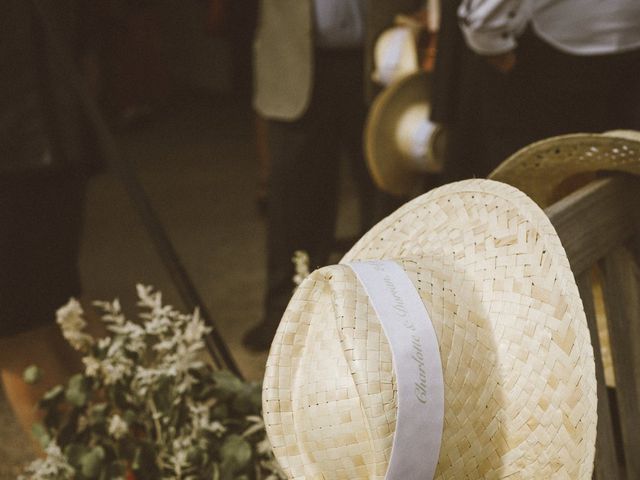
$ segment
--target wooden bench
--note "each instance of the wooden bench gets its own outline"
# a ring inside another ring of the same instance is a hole
[[[624,479],[633,480],[640,479],[640,266],[640,178],[622,174],[592,182],[545,209],[565,248],[580,291],[590,329],[595,358],[598,384],[598,429],[594,478],[601,480]],[[606,388],[596,321],[591,272],[596,264],[602,271],[604,301],[617,388],[610,390]]]

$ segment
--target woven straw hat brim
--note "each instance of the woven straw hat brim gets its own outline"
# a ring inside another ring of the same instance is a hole
[[[441,187],[411,201],[365,234],[340,262],[369,259],[398,259],[418,290],[431,317],[439,342],[445,382],[445,423],[436,478],[591,479],[596,435],[596,383],[592,348],[580,298],[562,246],[547,217],[529,198],[510,186],[487,180],[470,180]],[[389,458],[398,407],[390,348],[364,290],[348,267],[340,265],[315,271],[296,291],[279,327],[267,363],[263,395],[264,421],[277,458],[291,479],[383,479]]]
[[[640,131],[617,130],[599,134],[576,134],[559,136],[534,143],[518,151],[504,162],[491,174],[490,178],[508,183],[517,187],[536,201],[542,208],[546,208],[596,178],[596,173],[609,172],[622,172],[640,175]],[[616,386],[606,316],[602,296],[602,288],[599,274],[595,273],[594,285],[594,293],[602,360],[607,385]]]
[[[417,191],[422,187],[423,178],[421,174],[407,168],[403,163],[402,155],[396,144],[395,134],[398,121],[407,108],[418,103],[429,102],[430,98],[428,75],[424,70],[405,77],[393,83],[379,94],[374,101],[370,109],[365,126],[364,141],[367,164],[372,177],[379,188],[386,192],[399,196],[408,195]]]
[[[554,137],[534,143],[520,150],[507,159],[490,174],[489,178],[513,185],[527,194],[541,207],[545,208],[595,178],[595,172],[616,171],[640,175],[640,133],[631,131],[613,131],[605,134],[573,134]]]

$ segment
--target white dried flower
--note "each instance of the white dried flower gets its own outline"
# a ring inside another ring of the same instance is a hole
[[[198,309],[197,308],[191,320],[187,323],[185,328],[183,337],[185,342],[190,343],[195,343],[200,341],[204,335],[210,331],[211,329],[205,326],[204,322],[200,318]]]
[[[145,322],[144,328],[149,335],[160,335],[167,332],[171,326],[171,321],[168,317],[164,316],[154,316],[154,317]]]
[[[162,467],[162,478],[192,480],[199,478],[199,466],[192,463],[200,452],[207,452],[219,445],[230,432],[223,420],[212,418],[212,409],[221,401],[226,402],[226,398],[212,393],[203,401],[200,389],[193,388],[200,381],[204,388],[211,388],[215,379],[206,356],[204,337],[209,330],[196,310],[192,315],[182,314],[169,305],[162,305],[162,295],[148,287],[138,286],[139,304],[144,308],[135,322],[128,321],[122,312],[118,301],[96,303],[103,310],[102,318],[111,335],[95,340],[85,333],[86,325],[79,302],[72,300],[58,312],[58,321],[67,339],[82,352],[84,369],[82,383],[73,386],[90,391],[76,391],[70,401],[81,400],[81,393],[88,395],[78,417],[76,432],[87,438],[87,434],[98,441],[112,442],[118,440],[138,444],[140,439],[131,434],[132,426],[125,421],[121,403],[112,403],[122,398],[144,432],[144,441],[153,442],[156,447],[156,460]],[[236,419],[230,412],[228,418],[234,430],[240,425],[247,442],[258,448],[258,458],[252,458],[255,468],[269,471],[271,480],[282,478],[267,441],[263,442],[264,424],[259,415]],[[71,480],[76,476],[57,446],[53,443],[47,451],[47,458],[34,462],[26,473],[31,475],[24,480]],[[300,267],[297,271],[302,276],[309,269]],[[57,438],[55,429],[46,432]],[[221,381],[220,388],[228,388]]]
[[[173,350],[178,341],[178,337],[176,336],[163,340],[157,343],[153,347],[153,349],[161,353],[166,352]]]
[[[137,365],[135,370],[134,377],[131,382],[131,388],[134,393],[140,397],[146,396],[150,386],[159,381],[161,377],[166,376],[166,372],[156,368],[148,368],[138,365]]]
[[[192,439],[187,436],[177,436],[172,443],[172,455],[168,460],[168,464],[173,466],[174,470],[177,475],[177,479],[182,477],[180,472],[189,466],[188,453],[193,444]]]
[[[66,305],[57,310],[56,315],[56,322],[60,325],[64,338],[77,350],[83,351],[88,349],[94,342],[93,338],[89,335],[83,332],[87,324],[83,317],[83,310],[79,302],[72,297]]]
[[[193,434],[197,436],[200,431],[209,431],[219,436],[225,433],[227,428],[218,421],[211,421],[210,416],[210,408],[214,402],[196,403],[189,402],[188,406],[189,406],[193,428]]]
[[[109,421],[108,430],[109,434],[113,436],[117,441],[128,433],[129,429],[128,425],[125,420],[121,418],[118,414],[114,414]]]
[[[103,322],[117,325],[121,325],[125,322],[125,318],[121,310],[120,300],[116,299],[111,302],[98,301],[94,301],[92,304],[103,310],[102,320]]]
[[[307,252],[300,250],[296,250],[293,255],[292,262],[294,263],[296,274],[293,278],[293,281],[296,286],[299,286],[306,277],[309,276],[309,256]]]
[[[108,358],[122,355],[122,349],[125,342],[125,338],[121,336],[117,336],[112,338],[112,340],[106,353],[106,357]]]
[[[162,296],[161,292],[153,292],[153,287],[137,284],[136,287],[139,300],[137,305],[148,308],[157,316],[157,312],[163,310],[162,301]]]
[[[224,434],[227,430],[227,429],[222,423],[218,421],[213,421],[209,426],[209,430],[215,434],[220,435]]]
[[[267,454],[272,451],[271,450],[272,448],[270,443],[267,437],[263,439],[257,444],[256,449],[259,454]]]
[[[89,377],[96,377],[99,373],[101,369],[101,364],[99,360],[93,356],[86,356],[82,358],[82,361],[85,366],[85,375]]]
[[[248,437],[256,433],[265,429],[264,421],[261,417],[253,415],[249,416],[246,416],[245,419],[253,424],[247,428],[242,434],[243,437]]]
[[[134,365],[132,360],[121,355],[115,355],[111,358],[108,358],[101,362],[101,370],[104,377],[104,383],[107,385],[113,385],[126,376],[132,374],[133,372]]]
[[[75,471],[72,466],[68,463],[60,448],[55,441],[51,441],[48,445],[45,450],[46,457],[41,459],[37,459],[27,466],[25,473],[30,476],[20,476],[18,480],[72,480],[75,476]]]
[[[113,355],[113,352],[123,346],[127,350],[138,354],[142,354],[146,350],[145,329],[139,325],[129,321],[127,321],[119,325],[113,325],[107,328],[119,336],[120,344],[111,346],[108,353],[109,356]]]

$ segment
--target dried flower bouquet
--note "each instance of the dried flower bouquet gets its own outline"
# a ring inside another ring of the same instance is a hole
[[[111,335],[97,339],[87,333],[81,305],[73,299],[57,312],[57,320],[66,339],[83,357],[84,371],[71,377],[66,385],[53,388],[41,399],[40,406],[45,412],[44,421],[33,431],[44,446],[46,456],[31,463],[21,478],[35,480],[53,479],[142,480],[172,479],[179,480],[275,480],[283,477],[272,455],[261,417],[261,390],[259,384],[244,382],[228,372],[214,369],[207,360],[203,337],[209,330],[196,312],[190,315],[180,313],[168,305],[163,305],[160,293],[139,285],[137,289],[141,311],[139,321],[126,320],[118,301],[94,303],[102,312],[102,320]],[[35,366],[25,371],[25,380],[36,382],[41,371]]]

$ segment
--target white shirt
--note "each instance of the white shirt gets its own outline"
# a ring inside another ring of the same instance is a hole
[[[528,25],[532,26],[537,35],[556,48],[567,53],[579,55],[588,55],[617,53],[640,47],[640,0],[463,0],[458,11],[462,29],[468,45],[476,52],[483,55],[492,55],[504,53],[516,47],[518,37]]]
[[[314,20],[316,45],[320,47],[332,48],[355,47],[363,45],[364,30],[365,0],[314,0]]]

